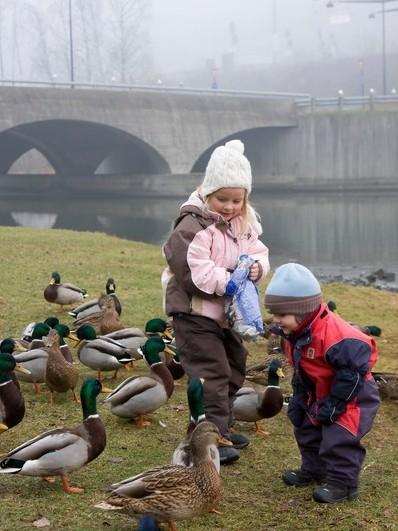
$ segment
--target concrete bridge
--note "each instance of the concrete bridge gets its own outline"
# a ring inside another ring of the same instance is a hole
[[[18,87],[0,87],[0,174],[7,174],[17,160],[31,149],[35,149],[45,157],[57,175],[85,176],[97,173],[126,175],[137,174],[185,174],[204,171],[210,153],[214,146],[238,134],[241,138],[259,131],[259,138],[270,130],[297,127],[297,116],[293,99],[275,100],[256,97],[231,97],[216,94],[198,95],[158,92]],[[249,151],[255,154],[259,145],[252,142]]]
[[[186,194],[200,179],[212,150],[227,139],[237,137],[245,142],[247,155],[252,164],[255,188],[322,186],[332,188],[373,186],[383,183],[394,187],[398,185],[398,107],[346,112],[338,107],[316,113],[308,109],[298,111],[294,98],[275,98],[235,94],[175,92],[46,87],[13,87],[1,86],[0,91],[0,189],[18,192],[37,186],[38,192],[49,191],[60,185],[74,191],[109,191],[131,193]],[[31,150],[39,153],[51,171],[42,171],[39,179],[33,180],[30,162],[20,165],[16,176],[15,168]]]

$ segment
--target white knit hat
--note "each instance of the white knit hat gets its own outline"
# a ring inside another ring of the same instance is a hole
[[[250,162],[244,155],[244,145],[240,140],[236,139],[227,142],[224,146],[217,147],[213,152],[208,163],[204,179],[200,189],[200,193],[204,198],[216,191],[222,188],[242,188],[246,189],[249,195],[252,188],[252,178]]]

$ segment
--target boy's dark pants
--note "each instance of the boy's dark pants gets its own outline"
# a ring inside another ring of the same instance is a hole
[[[367,453],[361,442],[361,438],[370,431],[379,405],[377,390],[375,390],[374,400],[369,400],[367,407],[362,407],[358,434],[354,435],[335,422],[329,426],[314,426],[306,415],[302,425],[293,429],[302,458],[301,469],[315,476],[326,476],[327,481],[342,483],[348,487],[358,487],[361,467]]]
[[[232,405],[234,396],[243,383],[245,376],[247,352],[240,338],[234,331],[220,327],[216,322],[209,318],[185,314],[178,314],[173,316],[173,325],[175,337],[181,363],[186,373],[190,377],[204,378],[203,397],[206,419],[215,423],[223,436],[227,436],[229,428],[232,423]]]

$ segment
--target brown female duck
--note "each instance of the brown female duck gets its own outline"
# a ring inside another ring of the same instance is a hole
[[[190,441],[193,465],[189,467],[178,465],[167,465],[151,469],[138,475],[112,485],[107,489],[113,493],[106,501],[97,506],[103,509],[108,510],[119,510],[135,517],[144,514],[152,514],[161,521],[166,522],[170,530],[176,530],[175,521],[185,520],[207,513],[215,508],[222,496],[222,481],[212,461],[210,448],[218,443],[221,436],[216,426],[212,423],[205,421],[198,424],[192,433]]]
[[[53,395],[54,391],[63,393],[71,389],[73,395],[73,399],[77,402],[78,400],[75,393],[75,389],[77,385],[79,374],[78,369],[71,363],[66,361],[60,350],[60,337],[57,331],[52,329],[47,336],[43,338],[48,356],[46,370],[46,384],[50,391],[50,404],[53,405]]]

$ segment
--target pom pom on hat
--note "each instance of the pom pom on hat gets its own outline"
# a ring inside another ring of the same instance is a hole
[[[277,268],[265,292],[265,308],[272,313],[277,314],[287,314],[298,315],[313,312],[320,306],[322,300],[320,284],[311,271],[301,264],[293,263],[286,263]]]
[[[213,152],[209,160],[203,182],[200,189],[202,196],[205,197],[222,188],[246,188],[248,195],[251,191],[252,185],[252,178],[250,162],[244,155],[244,145],[238,138],[227,142],[224,146],[219,146]]]

